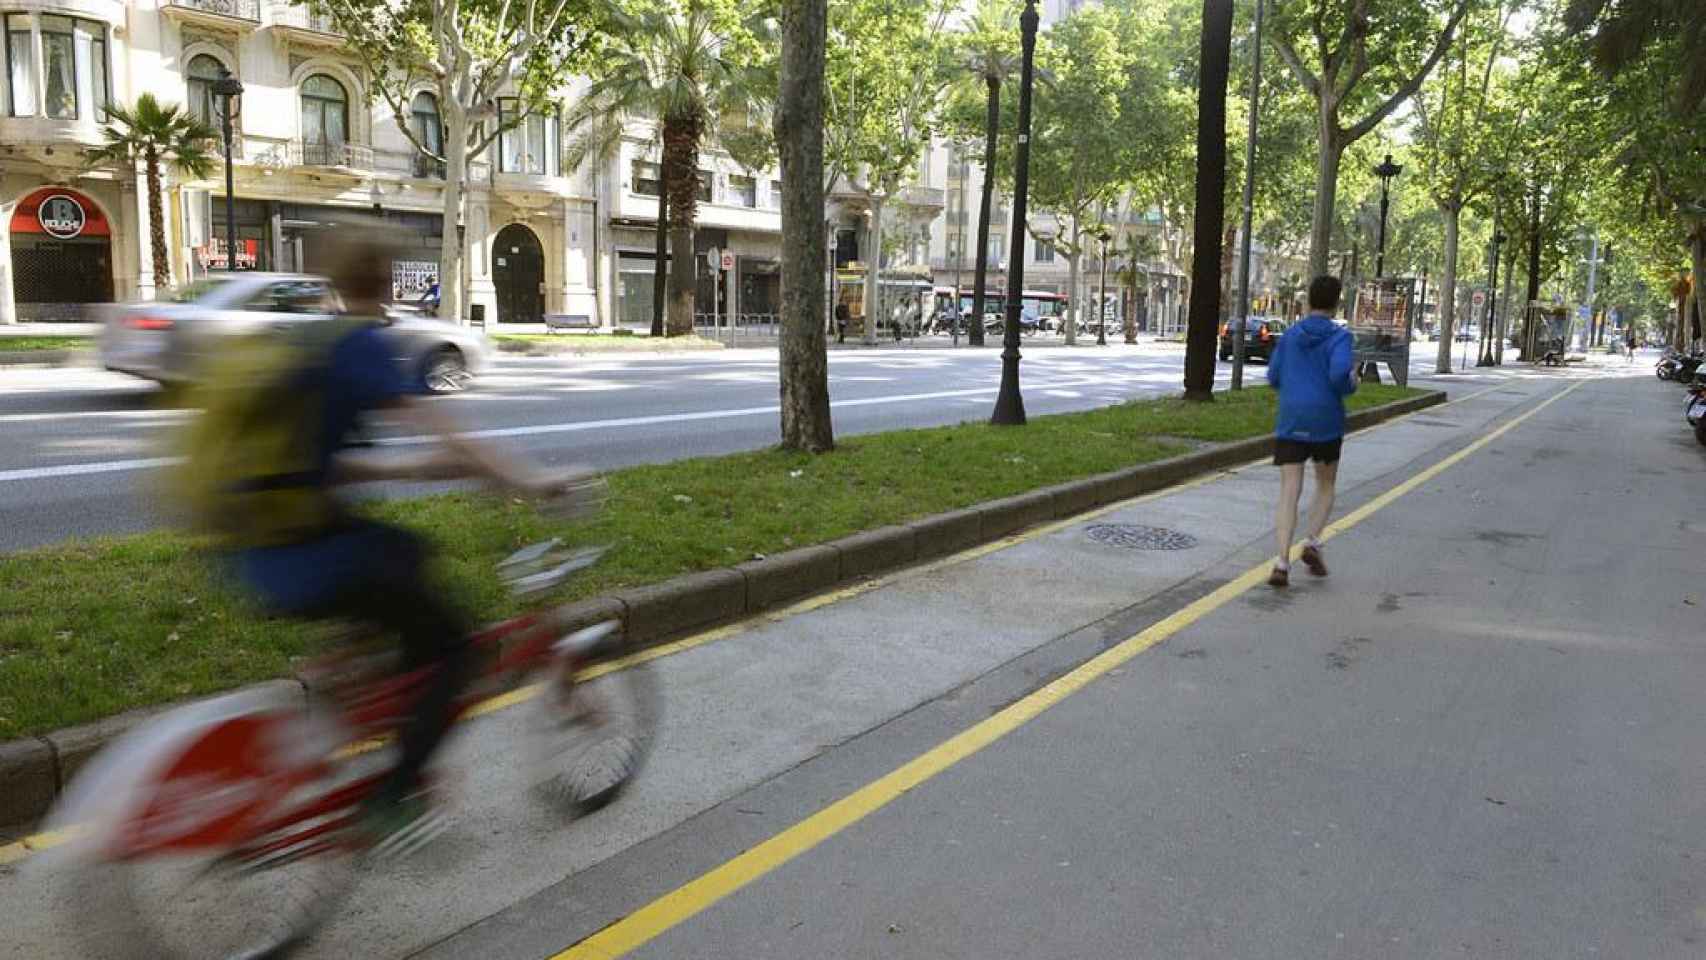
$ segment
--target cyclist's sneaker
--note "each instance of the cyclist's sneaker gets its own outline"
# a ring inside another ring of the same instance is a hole
[[[381,862],[405,859],[417,852],[442,834],[448,825],[448,819],[436,805],[427,791],[418,791],[393,804],[383,805],[364,813],[358,826],[368,859]]]

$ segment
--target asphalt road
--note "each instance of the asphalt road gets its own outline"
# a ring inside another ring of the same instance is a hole
[[[1706,455],[1682,426],[1676,387],[1604,370],[1508,371],[1454,389],[1455,402],[1350,438],[1341,472],[1340,529],[1325,550],[1334,575],[1279,594],[1258,583],[1270,548],[1273,469],[1256,464],[749,623],[656,661],[667,710],[658,752],[634,790],[611,808],[565,827],[526,795],[525,710],[515,707],[470,724],[446,758],[459,794],[456,827],[417,861],[369,879],[306,955],[433,958],[653,957],[1122,958],[1699,957],[1706,953],[1706,740],[1706,654],[1700,643],[1698,480]],[[50,861],[0,868],[0,956],[75,957],[67,926],[103,920],[65,900]],[[1089,537],[1091,522],[1161,525],[1196,538],[1195,547],[1169,552],[1123,550]]]
[[[761,448],[778,440],[776,351],[743,349],[710,353],[581,359],[502,357],[474,391],[448,399],[470,430],[486,431],[506,444],[551,464],[587,463],[610,467]],[[143,530],[164,523],[156,488],[158,459],[170,455],[171,429],[191,414],[164,407],[154,387],[121,375],[81,369],[0,370],[0,531],[0,552],[76,537]],[[992,407],[1000,370],[999,352],[898,347],[865,351],[837,350],[830,354],[831,388],[836,430],[843,435],[983,419]],[[1102,406],[1136,396],[1179,391],[1184,353],[1179,346],[1146,344],[1136,347],[1027,348],[1023,370],[1027,412],[1041,414]],[[1260,364],[1251,366],[1252,378],[1264,376]],[[378,436],[396,435],[381,425]]]

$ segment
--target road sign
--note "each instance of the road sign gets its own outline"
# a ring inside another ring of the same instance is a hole
[[[1486,301],[1486,293],[1483,291],[1475,291],[1472,295],[1472,306],[1476,309],[1482,308]]]
[[[707,250],[705,255],[707,263],[712,269],[717,269],[720,264],[721,256],[719,249],[713,246]]]
[[[725,271],[729,271],[734,269],[736,259],[734,254],[729,251],[723,251],[721,255],[721,268]]]

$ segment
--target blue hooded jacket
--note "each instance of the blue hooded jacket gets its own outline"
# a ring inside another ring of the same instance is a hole
[[[1306,442],[1326,442],[1341,438],[1345,428],[1344,396],[1354,393],[1352,334],[1325,316],[1312,314],[1283,334],[1271,357],[1267,372],[1269,382],[1279,393],[1279,410],[1275,430],[1275,437]]]

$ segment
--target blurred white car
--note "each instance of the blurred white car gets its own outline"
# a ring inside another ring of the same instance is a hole
[[[240,271],[212,274],[172,293],[169,299],[131,304],[117,309],[107,322],[99,347],[103,367],[166,384],[193,383],[204,361],[218,352],[231,337],[331,318],[335,313],[336,298],[326,278],[307,275]],[[457,392],[488,365],[492,351],[484,334],[404,308],[386,311],[386,324],[402,351],[399,362],[422,377],[433,392]]]

